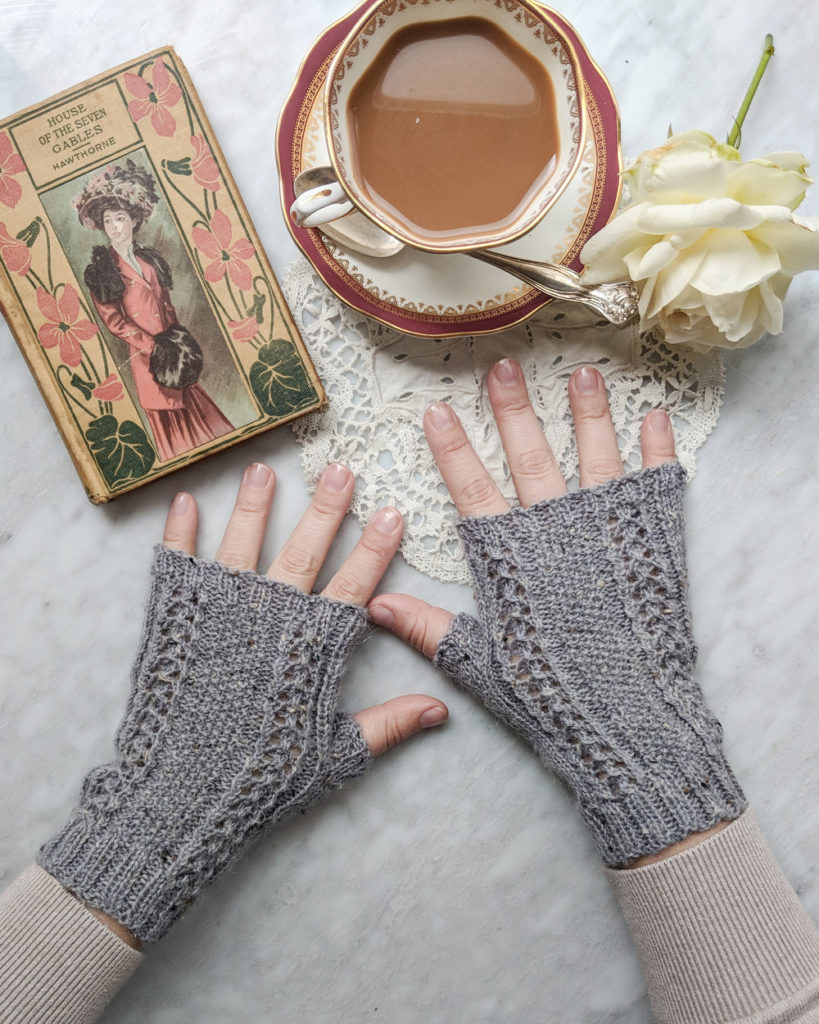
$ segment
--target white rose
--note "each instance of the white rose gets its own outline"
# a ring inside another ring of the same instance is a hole
[[[740,347],[752,344],[765,333],[778,334],[782,331],[784,297],[793,275],[805,269],[819,269],[819,222],[793,215],[812,180],[806,174],[807,160],[799,153],[781,153],[743,162],[736,149],[696,130],[671,136],[665,145],[643,153],[624,173],[630,201],[626,207],[586,244],[580,256],[587,268],[583,279],[593,284],[631,278],[640,288],[641,329],[661,328],[668,342],[699,347]]]

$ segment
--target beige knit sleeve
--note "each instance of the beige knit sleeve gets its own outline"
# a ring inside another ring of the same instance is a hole
[[[0,1022],[20,1024],[88,1024],[98,1018],[104,1008],[140,964],[143,955],[124,943],[42,868],[33,865],[0,895]]]
[[[774,859],[755,816],[749,811],[712,837],[681,854],[639,869],[607,871],[638,950],[656,1021],[660,1024],[813,1024],[819,1023],[819,933]]]

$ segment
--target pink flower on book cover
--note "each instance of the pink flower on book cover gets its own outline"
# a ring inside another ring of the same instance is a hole
[[[39,286],[36,291],[37,304],[46,321],[38,330],[38,337],[44,348],[49,349],[59,345],[60,357],[63,363],[70,367],[76,367],[82,362],[83,354],[80,343],[88,341],[99,332],[98,326],[87,319],[79,319],[80,309],[78,293],[70,284],[66,284],[58,298]]]
[[[205,269],[204,276],[210,283],[216,283],[224,278],[226,272],[233,283],[242,291],[250,290],[252,283],[252,274],[245,262],[255,257],[255,249],[249,240],[243,237],[232,243],[232,230],[229,218],[220,210],[216,210],[210,220],[210,230],[197,226],[192,229],[192,237],[198,249],[211,261]]]
[[[14,208],[23,194],[22,186],[15,180],[14,175],[21,174],[26,171],[25,164],[19,154],[14,151],[8,132],[2,131],[0,135],[0,201],[7,207]]]
[[[162,57],[158,57],[152,67],[152,83],[139,76],[126,72],[124,76],[126,87],[137,99],[128,102],[128,110],[135,123],[150,114],[151,124],[158,135],[165,137],[172,137],[176,129],[176,121],[168,108],[175,106],[182,98],[182,91],[172,79],[165,65]]]
[[[11,235],[4,223],[0,222],[0,256],[8,269],[23,277],[27,276],[31,263],[31,253],[26,243]]]
[[[193,135],[190,140],[196,154],[191,162],[191,168],[195,181],[201,186],[214,192],[220,189],[220,177],[218,167],[214,159],[210,148],[203,136]]]
[[[95,388],[92,393],[93,397],[103,402],[114,402],[123,398],[124,394],[123,385],[115,373],[110,373],[108,377]]]
[[[235,339],[240,342],[250,342],[260,328],[255,316],[251,316],[240,320],[228,320],[228,326]]]

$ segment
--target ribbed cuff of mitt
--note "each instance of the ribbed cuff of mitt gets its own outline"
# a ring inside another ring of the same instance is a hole
[[[0,895],[0,1020],[20,1024],[42,1024],[47,1021],[65,1024],[84,1024],[95,1019],[141,963],[143,955],[128,946],[63,888],[59,882],[38,866],[32,866]]]
[[[819,1020],[819,934],[779,867],[752,812],[748,811],[726,828],[684,852],[645,867],[607,872],[639,953],[655,1019],[660,1024],[793,1024]]]

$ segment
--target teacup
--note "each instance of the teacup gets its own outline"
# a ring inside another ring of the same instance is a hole
[[[525,234],[549,211],[569,183],[581,160],[586,128],[583,81],[573,47],[551,19],[548,10],[529,0],[381,0],[368,9],[340,46],[329,69],[325,87],[325,133],[337,182],[302,193],[290,207],[294,223],[308,228],[333,220],[355,208],[389,233],[411,246],[434,252],[455,252],[501,245]]]

